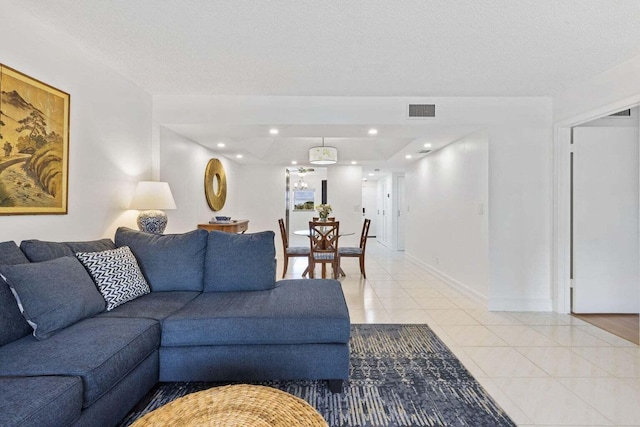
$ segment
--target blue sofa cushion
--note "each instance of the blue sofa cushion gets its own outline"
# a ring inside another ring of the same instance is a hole
[[[56,375],[77,376],[81,378],[83,383],[83,408],[90,406],[106,393],[158,348],[160,341],[160,327],[158,321],[146,319],[95,318],[86,319],[60,331],[46,340],[39,341],[30,335],[0,348],[0,376],[31,376]]]
[[[113,310],[99,314],[98,317],[144,318],[162,320],[182,308],[190,301],[200,295],[200,292],[188,291],[184,292],[176,291],[174,292],[154,292],[140,297],[117,307]]]
[[[117,247],[129,246],[137,259],[140,267],[152,291],[202,291],[203,287],[204,264],[207,241],[207,231],[200,229],[182,234],[166,235],[150,234],[121,227],[116,230],[115,241]]]
[[[21,264],[10,266],[0,266],[0,273],[9,285],[24,316],[33,329],[33,335],[39,339],[45,339],[60,330],[82,319],[93,316],[105,309],[105,302],[87,272],[79,261],[74,257],[64,257],[39,263]]]
[[[67,242],[55,242],[35,240],[25,240],[21,242],[20,247],[27,257],[32,262],[41,262],[63,257],[68,256],[75,256],[75,252],[97,252],[117,248],[111,239],[99,239],[101,240],[89,241]]]
[[[272,289],[275,285],[276,266],[274,238],[274,232],[270,231],[248,234],[235,234],[216,231],[209,232],[206,256],[204,279],[204,292],[255,291]]]
[[[5,265],[12,265],[29,263],[28,259],[22,251],[16,244],[14,241],[9,241],[5,242],[0,242],[0,264]]]
[[[162,331],[162,346],[183,346],[265,344],[347,343],[350,335],[350,321],[347,307],[339,281],[326,279],[310,280],[299,279],[279,281],[274,289],[266,291],[240,292],[215,292],[203,293],[180,310],[164,320]]]
[[[144,277],[133,254],[128,246],[100,252],[77,252],[76,256],[88,271],[106,302],[108,311],[124,303],[135,299],[150,292],[149,286]]]
[[[26,427],[35,426],[62,427],[69,425],[80,417],[82,406],[82,382],[78,377],[56,376],[39,376],[35,377],[16,377],[0,378],[0,426],[22,426]]]
[[[0,276],[0,346],[25,336],[33,331],[19,310],[17,303],[7,283]],[[0,265],[13,265],[30,263],[14,241],[9,241],[0,243]]]

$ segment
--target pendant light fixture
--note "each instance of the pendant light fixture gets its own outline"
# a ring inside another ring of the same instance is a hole
[[[311,164],[322,165],[326,165],[333,164],[337,163],[338,158],[337,154],[337,148],[332,146],[324,146],[324,138],[323,136],[321,146],[315,146],[309,149],[309,161]]]

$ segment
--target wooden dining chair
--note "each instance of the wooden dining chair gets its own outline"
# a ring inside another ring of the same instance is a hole
[[[333,271],[333,278],[338,279],[340,272],[338,250],[339,228],[339,222],[335,221],[318,222],[310,220],[309,225],[310,253],[309,256],[309,277],[314,279],[315,268],[316,264],[322,264],[322,277],[326,278],[326,264],[331,264]]]
[[[370,219],[365,219],[363,225],[362,231],[360,239],[359,247],[340,247],[338,251],[340,259],[344,257],[355,257],[359,258],[360,269],[363,276],[366,280],[365,263],[365,253],[368,234],[371,221]],[[344,272],[341,273],[344,275]]]
[[[278,220],[283,244],[284,263],[282,279],[286,274],[288,267],[289,258],[294,257],[304,257],[309,258],[310,249],[307,247],[290,247],[288,237],[283,218]]]

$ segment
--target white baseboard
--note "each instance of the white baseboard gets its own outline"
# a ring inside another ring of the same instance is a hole
[[[486,307],[488,306],[488,298],[465,284],[453,278],[445,273],[409,254],[405,252],[406,258],[410,261],[431,274],[435,276],[453,288],[464,294],[467,297]]]
[[[434,267],[420,260],[408,253],[405,253],[406,258],[413,263],[441,280],[453,288],[464,294],[464,295],[488,308],[489,311],[526,311],[549,312],[553,311],[553,302],[551,299],[521,298],[491,298],[481,294],[467,285],[455,279]]]

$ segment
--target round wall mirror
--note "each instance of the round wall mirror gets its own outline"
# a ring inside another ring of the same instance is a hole
[[[209,207],[214,211],[218,211],[222,209],[226,200],[227,189],[226,176],[223,165],[219,160],[214,158],[209,161],[206,168],[204,184],[205,188],[205,194]]]

